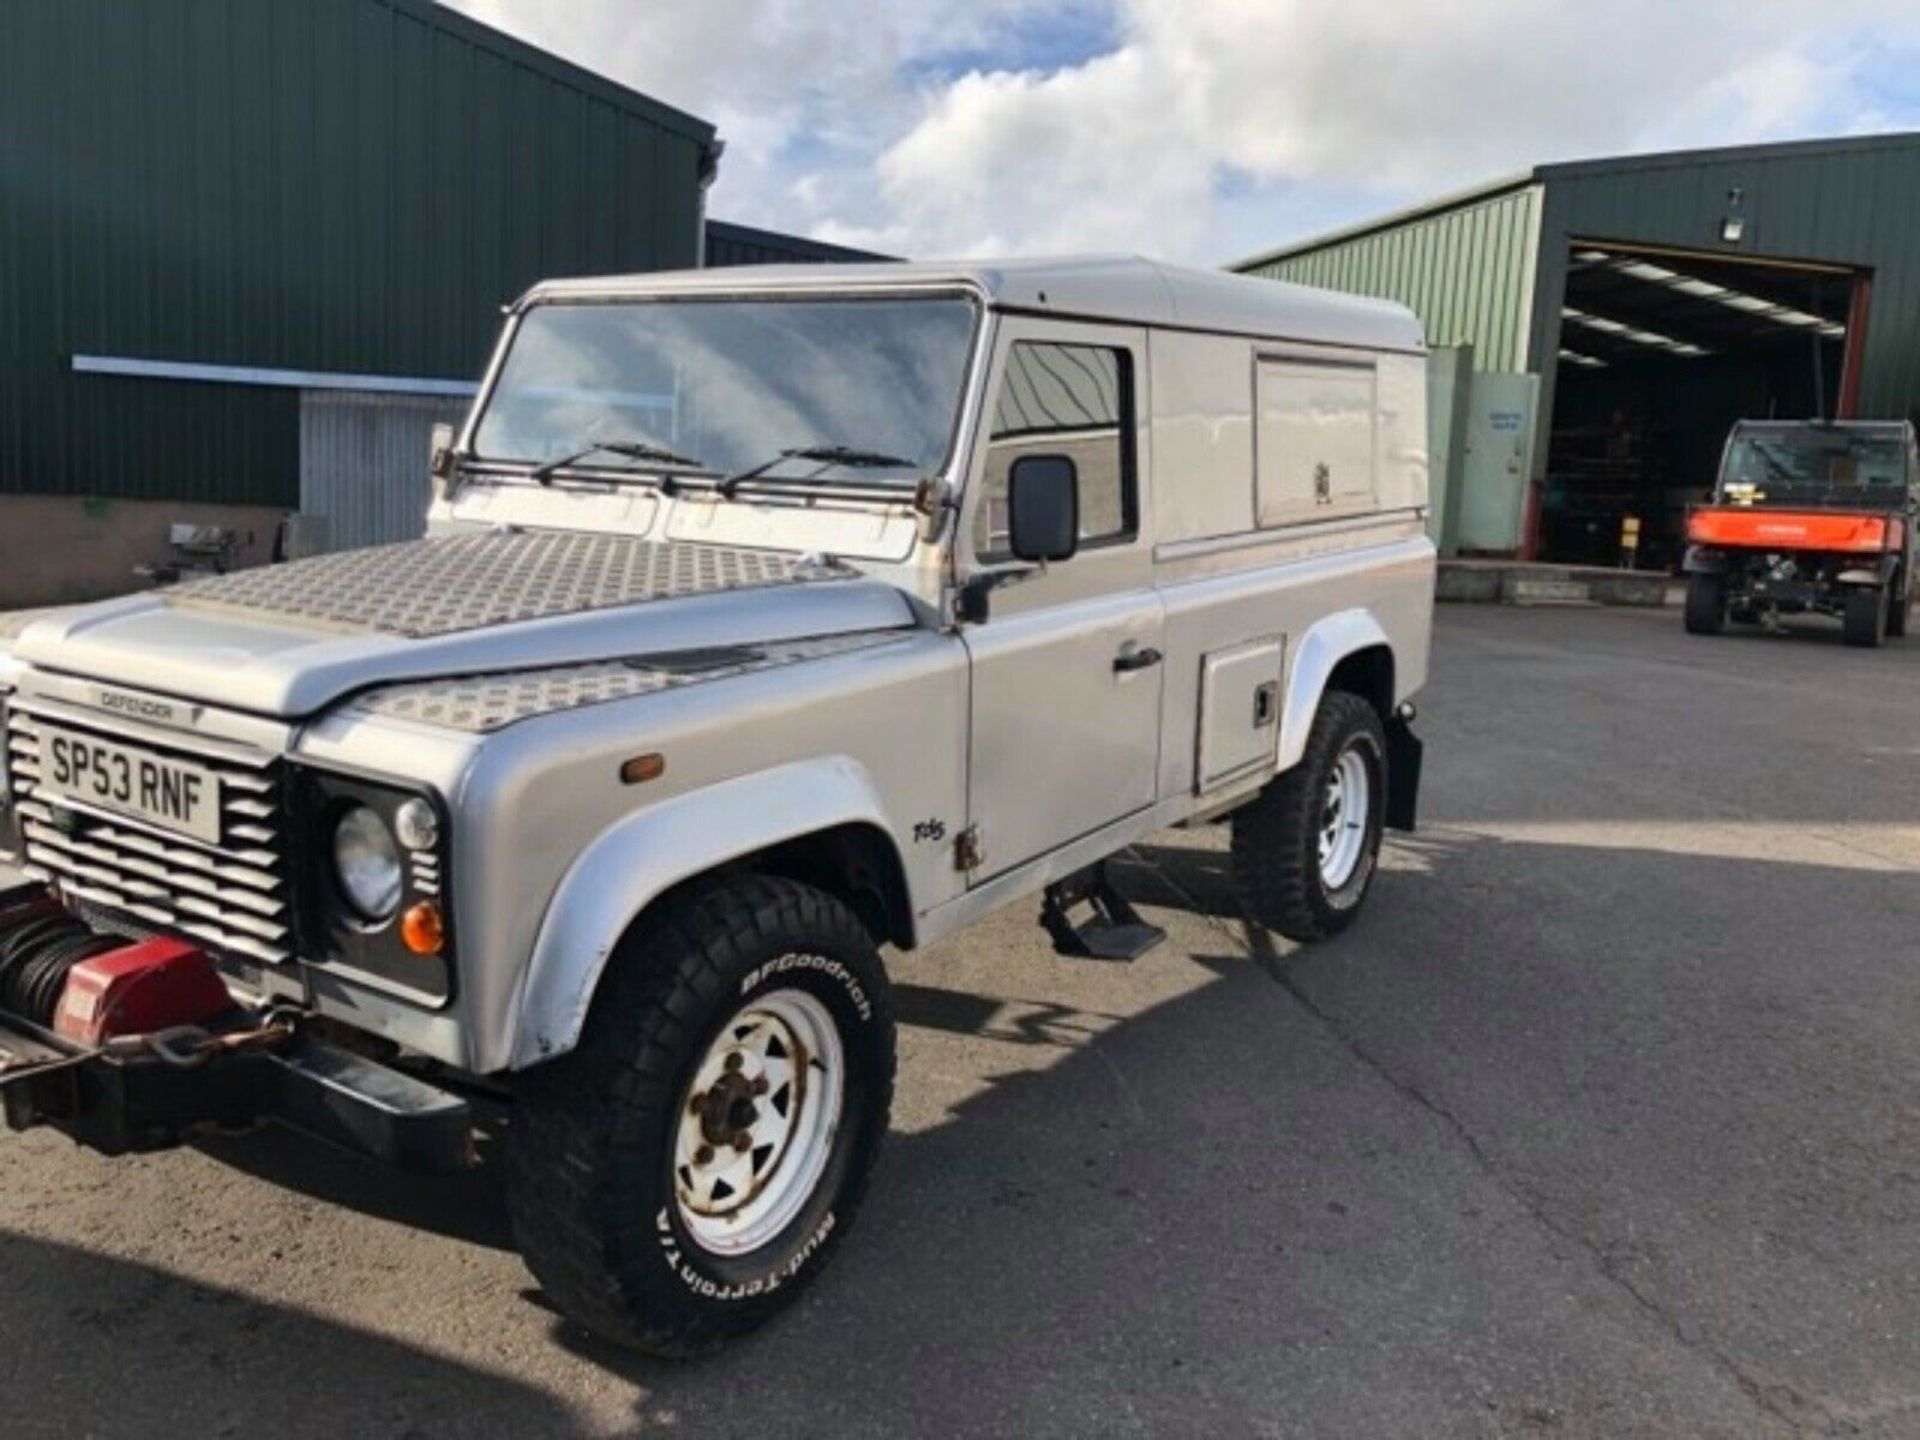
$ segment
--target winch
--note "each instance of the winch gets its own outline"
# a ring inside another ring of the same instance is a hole
[[[95,931],[43,886],[0,890],[0,1107],[11,1130],[50,1126],[107,1155],[167,1148],[207,1128],[234,1129],[272,1121],[408,1168],[442,1172],[464,1168],[473,1159],[470,1113],[465,1101],[409,1074],[390,1069],[301,1033],[298,1013],[249,1008],[235,1001],[208,951],[178,938],[131,939]]]

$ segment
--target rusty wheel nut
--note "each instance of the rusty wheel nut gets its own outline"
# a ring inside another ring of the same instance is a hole
[[[765,1095],[770,1088],[768,1079],[763,1075],[752,1080],[751,1091],[756,1096]]]
[[[738,1051],[727,1054],[724,1063],[724,1068],[730,1072],[736,1072],[740,1070],[743,1064],[743,1057]]]
[[[749,1132],[743,1130],[735,1133],[732,1139],[732,1146],[738,1152],[744,1153],[751,1147],[752,1138]]]
[[[696,1150],[694,1157],[695,1163],[702,1166],[712,1163],[715,1156],[714,1148],[708,1145],[703,1145]]]
[[[706,1099],[705,1094],[696,1094],[690,1098],[689,1107],[689,1113],[696,1115],[700,1114]]]

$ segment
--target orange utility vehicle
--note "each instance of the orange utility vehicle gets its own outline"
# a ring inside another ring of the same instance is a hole
[[[1689,514],[1685,624],[1691,634],[1718,634],[1729,620],[1773,626],[1782,613],[1818,613],[1840,617],[1847,644],[1877,647],[1885,636],[1905,634],[1910,600],[1916,498],[1920,498],[1920,457],[1913,425],[1906,422],[1741,421],[1730,434],[1711,502]]]

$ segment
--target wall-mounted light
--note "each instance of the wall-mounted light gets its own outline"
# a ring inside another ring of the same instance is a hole
[[[1744,234],[1744,217],[1739,213],[1744,202],[1744,189],[1739,186],[1733,186],[1728,189],[1726,196],[1727,211],[1721,222],[1721,239],[1725,244],[1739,244]]]

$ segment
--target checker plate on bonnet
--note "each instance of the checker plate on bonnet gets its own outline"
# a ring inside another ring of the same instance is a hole
[[[184,584],[165,593],[174,605],[297,618],[315,624],[420,638],[699,593],[790,583],[796,579],[800,559],[793,555],[712,545],[646,541],[632,537],[576,532],[493,532],[407,542],[252,569]]]
[[[862,650],[903,640],[907,631],[880,631],[737,647],[738,653],[698,667],[684,668],[673,653],[608,662],[403,684],[376,691],[360,699],[361,706],[372,713],[458,731],[482,734],[549,713],[640,696],[696,683],[724,679],[784,665]]]

